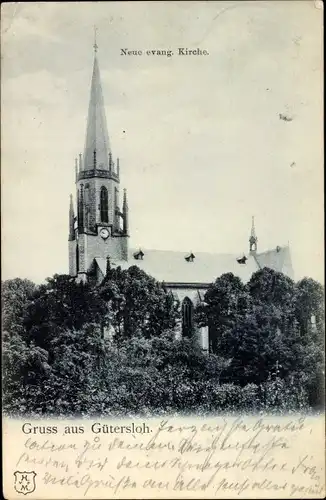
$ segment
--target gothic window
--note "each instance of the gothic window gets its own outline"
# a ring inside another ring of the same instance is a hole
[[[89,203],[89,184],[86,184],[85,187],[85,205],[88,205]]]
[[[103,186],[101,187],[100,196],[100,214],[101,222],[108,222],[108,193],[107,189]]]
[[[117,209],[119,205],[119,193],[118,188],[115,187],[114,193],[114,197],[115,209]]]
[[[218,350],[217,345],[218,347],[217,339],[218,339],[215,325],[209,324],[208,327],[208,335],[209,351],[210,353],[214,353],[216,354]]]
[[[89,184],[86,184],[85,187],[84,197],[85,201],[85,213],[86,223],[86,227],[89,227],[89,214],[90,210],[89,203]]]
[[[80,187],[80,189],[78,195],[78,223],[79,227],[84,227],[84,188],[83,183]]]
[[[183,336],[188,337],[192,335],[194,325],[193,320],[194,310],[192,301],[187,297],[183,300],[182,307],[182,332]]]
[[[114,201],[115,219],[115,227],[116,231],[119,231],[120,229],[120,224],[119,205],[119,193],[118,188],[115,187],[114,194]]]

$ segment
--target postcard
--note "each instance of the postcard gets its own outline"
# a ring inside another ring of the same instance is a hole
[[[20,2],[1,5],[2,205],[3,491],[6,499],[36,499],[253,498],[323,498],[325,494],[324,388],[323,112],[323,3],[319,1],[229,1],[93,2]]]

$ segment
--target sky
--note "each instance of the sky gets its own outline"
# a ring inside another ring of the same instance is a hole
[[[323,124],[322,7],[317,1],[286,1],[168,2],[2,3],[2,97],[2,279],[19,277],[41,282],[49,275],[68,272],[68,224],[69,194],[74,193],[74,158],[83,151],[93,60],[93,25],[97,26],[98,54],[112,154],[120,157],[121,187],[127,187],[130,216],[131,247],[240,254],[248,252],[251,217],[255,216],[259,252],[289,243],[296,280],[308,275],[323,282],[324,271],[323,196]],[[178,56],[179,47],[207,50],[207,56]],[[174,56],[146,56],[146,50],[173,50]],[[142,56],[121,55],[121,49],[143,50]],[[280,119],[281,113],[292,121]]]

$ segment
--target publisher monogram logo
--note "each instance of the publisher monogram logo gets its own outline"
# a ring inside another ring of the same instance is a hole
[[[28,472],[26,471],[21,472],[17,470],[14,474],[15,480],[14,487],[17,492],[26,495],[33,492],[35,490],[36,486],[35,478],[37,474],[33,471]]]

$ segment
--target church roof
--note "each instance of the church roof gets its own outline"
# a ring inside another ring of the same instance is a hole
[[[293,278],[293,270],[289,246],[277,246],[275,249],[256,254],[256,258],[259,266],[261,268],[267,267],[283,273]]]
[[[94,169],[94,150],[95,152],[96,165],[98,169],[107,170],[109,169],[109,160],[110,146],[105,112],[104,101],[101,83],[99,67],[96,52],[95,53],[92,78],[87,123],[86,136],[84,153],[83,170]]]
[[[218,277],[225,273],[232,273],[240,278],[245,283],[249,281],[253,273],[264,267],[269,267],[275,270],[289,275],[293,274],[289,250],[289,247],[277,247],[277,249],[254,255],[248,255],[244,264],[240,264],[238,260],[241,255],[229,254],[218,254],[203,252],[194,252],[194,258],[192,262],[185,259],[190,254],[186,252],[159,250],[152,250],[142,249],[142,258],[137,259],[133,256],[138,254],[140,250],[130,249],[129,252],[128,261],[110,259],[111,267],[120,267],[125,270],[134,265],[135,265],[159,281],[169,284],[207,284],[213,282]],[[106,271],[106,258],[94,258],[104,278]]]
[[[196,252],[192,262],[185,259],[189,253],[185,252],[158,250],[150,250],[142,249],[143,255],[143,259],[135,259],[134,255],[140,250],[129,250],[129,257],[128,261],[110,261],[113,267],[121,266],[123,270],[135,265],[159,281],[163,281],[167,283],[210,283],[223,273],[231,272],[240,277],[245,283],[249,280],[253,272],[257,271],[258,267],[253,257],[249,256],[245,264],[239,264],[236,259],[240,256],[229,254],[217,254],[202,252]],[[102,258],[95,258],[96,261],[104,277],[106,270],[106,259]]]

